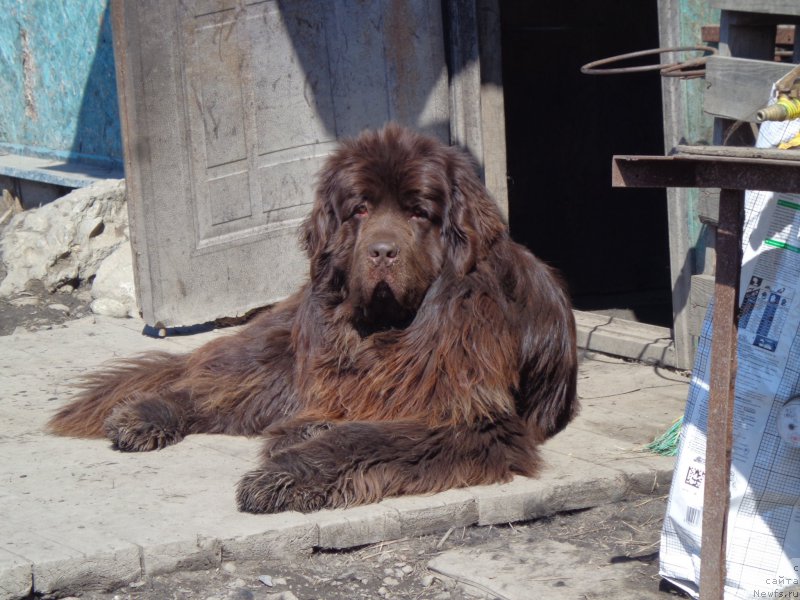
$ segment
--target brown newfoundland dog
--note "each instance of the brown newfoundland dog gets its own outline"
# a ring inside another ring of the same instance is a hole
[[[195,432],[266,436],[262,466],[244,476],[236,490],[239,509],[250,512],[307,511],[373,502],[387,496],[435,492],[455,487],[508,481],[514,474],[533,476],[541,468],[536,446],[562,429],[577,412],[575,331],[570,302],[554,272],[512,240],[500,213],[464,154],[431,138],[392,125],[341,143],[320,174],[315,204],[301,234],[310,262],[310,281],[299,292],[232,335],[215,340],[187,355],[151,353],[115,364],[84,379],[80,395],[52,418],[51,431],[65,436],[106,437],[122,452],[161,449]]]

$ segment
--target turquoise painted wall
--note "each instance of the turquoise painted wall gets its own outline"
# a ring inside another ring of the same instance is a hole
[[[712,144],[713,140],[714,119],[703,111],[703,98],[705,87],[705,78],[682,81],[686,105],[685,139],[688,144],[697,145]],[[686,46],[703,45],[701,26],[719,24],[720,10],[711,7],[708,0],[680,0],[680,44]],[[706,244],[704,226],[697,217],[700,190],[695,189],[687,191],[690,203],[689,235],[696,248],[696,259],[695,272],[702,272],[703,255]]]
[[[0,0],[0,91],[0,149],[22,154],[52,156],[115,166],[122,165],[122,148],[117,99],[110,18],[107,0]]]

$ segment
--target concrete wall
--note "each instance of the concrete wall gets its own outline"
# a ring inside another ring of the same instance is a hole
[[[72,159],[97,164],[122,165],[122,149],[115,78],[111,27],[107,0],[0,0],[0,101],[0,149],[11,153]]]

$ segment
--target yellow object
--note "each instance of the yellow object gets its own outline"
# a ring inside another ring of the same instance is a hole
[[[800,147],[800,132],[791,139],[786,142],[783,142],[778,145],[778,149],[786,150],[798,147]]]
[[[769,121],[781,121],[794,119],[800,117],[800,99],[790,97],[786,95],[782,94],[778,99],[775,104],[769,106],[761,109],[756,114],[756,118],[758,122]]]

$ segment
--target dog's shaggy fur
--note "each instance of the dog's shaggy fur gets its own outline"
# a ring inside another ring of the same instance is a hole
[[[212,341],[189,355],[152,353],[118,363],[85,378],[80,395],[53,417],[50,430],[61,435],[108,437],[119,451],[142,451],[163,448],[194,432],[267,436],[261,466],[243,477],[236,492],[240,509],[248,512],[306,511],[372,502],[387,496],[441,491],[452,487],[507,481],[515,474],[535,476],[540,467],[536,446],[563,428],[577,412],[575,325],[567,296],[551,270],[508,236],[508,229],[466,157],[457,150],[394,125],[343,142],[322,171],[312,212],[301,233],[311,264],[310,281],[300,291],[235,334]]]

